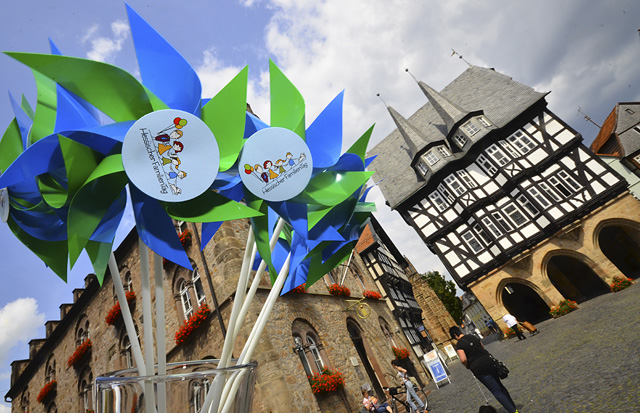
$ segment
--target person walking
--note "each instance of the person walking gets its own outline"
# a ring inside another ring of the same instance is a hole
[[[519,330],[518,323],[517,319],[512,315],[507,313],[503,316],[503,320],[507,325],[510,328],[514,331],[520,341],[521,340],[526,339],[526,338],[523,333]]]
[[[406,401],[409,405],[412,410],[418,412],[427,413],[429,412],[425,409],[425,405],[417,395],[412,382],[410,380],[407,374],[407,370],[400,366],[399,362],[396,360],[392,360],[391,363],[396,369],[401,380],[406,390]],[[416,407],[416,402],[419,407],[420,408]]]
[[[509,393],[500,380],[494,360],[490,354],[484,347],[481,341],[473,335],[464,335],[458,326],[454,326],[449,329],[451,338],[457,340],[456,349],[459,358],[462,364],[468,369],[470,369],[473,374],[493,395],[509,413],[518,413],[516,406]]]

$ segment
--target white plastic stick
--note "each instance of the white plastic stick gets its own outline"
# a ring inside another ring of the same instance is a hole
[[[158,375],[162,376],[166,375],[166,343],[165,306],[163,282],[164,276],[163,272],[162,257],[154,253],[155,300],[156,308],[156,339],[157,361],[158,366],[157,371]],[[166,413],[166,383],[160,380],[157,385],[158,413]]]
[[[155,375],[154,367],[153,334],[153,324],[150,285],[149,256],[149,250],[141,239],[138,244],[139,249],[142,295],[143,319],[144,349],[145,364],[147,367],[147,376]],[[146,411],[151,412],[155,410],[155,399],[153,383],[149,381],[145,381],[144,385],[145,389],[145,401]]]

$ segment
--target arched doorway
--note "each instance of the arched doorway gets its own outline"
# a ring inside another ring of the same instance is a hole
[[[566,255],[556,255],[551,258],[547,265],[547,274],[551,282],[558,291],[566,298],[580,303],[600,295],[610,292],[610,288],[588,265],[576,258]]]
[[[635,279],[640,278],[640,234],[636,231],[634,231],[627,227],[612,225],[602,229],[598,235],[598,241],[600,248],[604,254],[625,276]]]
[[[372,362],[377,365],[377,363],[373,356],[370,357],[367,352],[367,346],[362,336],[362,332],[360,328],[354,320],[348,318],[347,323],[347,327],[349,334],[356,349],[363,366],[375,391],[377,394],[379,399],[384,399],[385,395],[377,375],[373,366]]]
[[[541,322],[552,317],[549,314],[550,309],[544,300],[530,287],[521,283],[507,283],[502,289],[502,302],[507,311],[521,321],[528,321],[534,324]]]

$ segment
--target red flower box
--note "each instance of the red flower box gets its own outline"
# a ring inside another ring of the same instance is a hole
[[[186,229],[179,234],[179,238],[183,246],[185,247],[191,244],[192,236],[192,234],[190,230]]]
[[[105,318],[105,322],[109,325],[115,325],[117,321],[121,320],[122,314],[122,310],[118,301],[110,310]],[[127,291],[125,294],[129,307],[136,300],[136,296],[135,292],[131,291]]]
[[[329,293],[333,295],[340,295],[350,297],[351,293],[349,288],[345,286],[336,284],[333,284],[329,286]]]
[[[365,298],[376,299],[381,299],[382,297],[383,296],[379,293],[375,291],[364,290],[363,295]]]
[[[617,292],[629,287],[634,283],[633,280],[627,277],[615,276],[612,283],[610,284],[610,288],[612,292]]]
[[[37,396],[37,402],[44,404],[49,397],[49,396],[53,395],[55,391],[57,386],[57,382],[56,380],[52,380],[43,386],[43,387],[40,391]]]
[[[321,373],[317,373],[307,377],[308,379],[314,394],[323,394],[335,391],[343,388],[345,383],[343,375],[337,371],[333,372],[325,368]]]
[[[392,347],[393,352],[396,359],[404,359],[409,357],[409,351],[405,348]]]
[[[178,330],[175,335],[175,341],[176,345],[184,343],[188,338],[206,319],[210,312],[209,308],[204,302],[200,307]]]
[[[296,293],[306,293],[306,283],[304,283],[292,289],[291,292]]]
[[[90,339],[84,341],[77,347],[72,355],[68,360],[67,364],[69,367],[74,366],[83,359],[86,354],[90,351],[92,347],[92,343]]]

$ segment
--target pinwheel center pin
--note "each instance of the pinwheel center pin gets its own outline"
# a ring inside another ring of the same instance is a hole
[[[245,143],[240,160],[240,165],[244,165],[244,172],[240,174],[245,187],[255,195],[265,200],[274,202],[285,201],[294,197],[301,193],[309,183],[312,174],[313,164],[309,148],[306,144],[297,134],[290,130],[278,127],[272,127],[263,129],[253,134]]]
[[[214,181],[218,173],[220,158],[217,142],[210,128],[199,118],[189,113],[172,109],[157,111],[147,114],[134,123],[125,136],[122,151],[122,159],[125,172],[133,184],[148,196],[160,200],[170,202],[178,202],[190,200],[204,193]]]

